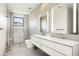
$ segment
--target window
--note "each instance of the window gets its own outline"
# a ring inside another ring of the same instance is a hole
[[[23,27],[24,25],[24,18],[20,17],[14,17],[14,18],[13,22],[15,27]]]

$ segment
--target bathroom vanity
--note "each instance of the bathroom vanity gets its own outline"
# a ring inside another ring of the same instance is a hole
[[[57,38],[49,36],[37,35],[32,35],[31,38],[32,43],[36,46],[42,50],[46,53],[52,56],[79,56],[79,41],[69,40],[67,39]]]

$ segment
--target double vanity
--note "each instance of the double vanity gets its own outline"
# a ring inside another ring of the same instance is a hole
[[[79,56],[79,41],[77,41],[66,39],[58,38],[49,36],[37,35],[33,35],[32,34],[31,39],[32,44],[36,46],[42,50],[49,55],[54,56]]]
[[[60,38],[49,35],[44,35],[40,34],[42,35],[38,34],[40,35],[32,35],[31,38],[32,44],[36,46],[45,52],[49,55],[58,56],[79,56],[79,41],[72,40],[68,39]],[[39,30],[41,31],[39,32],[45,33],[43,32],[47,33],[50,31],[48,30],[52,30],[49,32],[54,33],[65,33],[69,34],[73,33],[73,25],[72,27],[73,23],[73,8],[69,8],[67,5],[62,5],[62,4],[55,6],[52,10],[52,16],[53,18],[49,23],[48,19],[49,21],[50,20],[47,12],[45,16],[44,14],[41,18],[40,16],[41,21],[40,19],[40,24],[39,28],[41,28]],[[47,21],[48,21],[47,24],[47,29],[46,26],[46,20],[45,22],[46,18],[44,17],[47,17]],[[50,26],[51,25],[48,23],[54,24]]]

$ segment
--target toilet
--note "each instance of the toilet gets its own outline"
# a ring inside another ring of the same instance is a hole
[[[25,43],[27,47],[27,48],[31,48],[34,47],[30,39],[26,40],[25,39]]]

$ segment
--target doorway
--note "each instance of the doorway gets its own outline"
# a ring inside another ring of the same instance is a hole
[[[24,18],[20,17],[13,17],[13,33],[14,39],[14,43],[20,43],[24,42]]]

